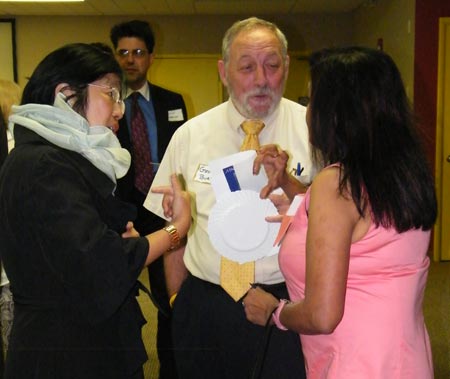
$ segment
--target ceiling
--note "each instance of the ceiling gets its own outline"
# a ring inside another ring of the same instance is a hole
[[[362,6],[370,6],[378,0],[86,0],[81,3],[33,3],[29,2],[21,3],[8,2],[3,0],[0,4],[0,16],[39,15],[93,16],[160,15],[200,15],[255,14],[261,15],[268,14],[317,13],[327,13],[350,12]]]

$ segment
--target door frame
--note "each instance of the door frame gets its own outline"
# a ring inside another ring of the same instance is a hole
[[[443,211],[442,207],[444,192],[443,188],[444,162],[444,125],[446,121],[450,122],[450,119],[446,120],[445,106],[445,102],[450,100],[450,58],[450,41],[445,37],[450,35],[450,17],[441,17],[439,20],[439,42],[437,92],[436,134],[435,176],[436,191],[438,202],[438,215],[434,230],[434,245],[433,258],[435,261],[450,260],[450,251],[444,251],[443,246],[443,238],[445,235],[443,225]],[[448,232],[446,238],[448,238]]]

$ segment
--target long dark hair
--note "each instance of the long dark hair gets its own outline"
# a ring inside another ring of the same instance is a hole
[[[120,79],[122,79],[122,72],[120,67],[111,53],[94,44],[75,43],[66,45],[48,54],[38,65],[31,76],[23,91],[22,100],[22,104],[34,103],[41,104],[53,105],[54,101],[56,86],[61,83],[67,83],[70,88],[75,92],[73,96],[76,100],[73,106],[74,110],[83,115],[87,102],[87,84],[99,79],[109,73],[117,74]]]
[[[369,205],[376,225],[395,228],[399,233],[414,228],[431,229],[436,219],[437,207],[433,176],[420,142],[411,108],[405,92],[401,76],[393,60],[386,54],[378,50],[360,47],[348,47],[322,50],[313,54],[310,59],[311,79],[311,114],[310,137],[312,145],[325,164],[340,163],[340,188],[341,194],[349,190],[356,206],[361,216]]]

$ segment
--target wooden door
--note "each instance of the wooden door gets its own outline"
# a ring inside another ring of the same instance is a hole
[[[310,79],[308,57],[308,53],[296,52],[289,52],[290,61],[288,77],[285,88],[284,97],[297,102],[301,102],[301,98],[306,98],[309,96],[308,89],[308,84]]]
[[[438,197],[439,209],[438,219],[435,227],[434,248],[434,260],[450,260],[450,18],[441,18],[439,28],[439,46],[438,75],[437,116],[436,139],[436,189]]]

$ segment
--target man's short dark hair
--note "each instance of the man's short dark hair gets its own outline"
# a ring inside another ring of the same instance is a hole
[[[110,34],[110,38],[113,45],[116,50],[118,44],[118,40],[125,37],[135,37],[140,39],[144,41],[149,52],[149,53],[153,53],[154,45],[155,41],[154,38],[154,34],[148,22],[140,20],[133,20],[118,24],[112,27]]]

